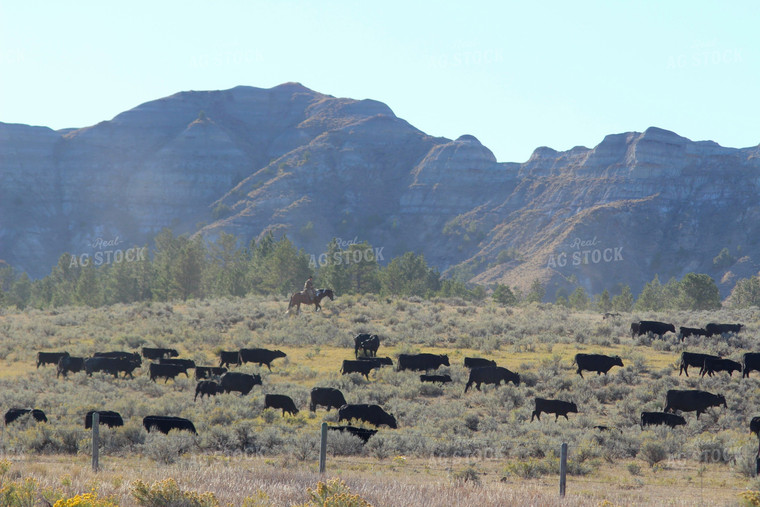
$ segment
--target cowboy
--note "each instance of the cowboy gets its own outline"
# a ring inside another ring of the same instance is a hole
[[[313,280],[311,274],[305,282],[303,290],[304,294],[308,297],[310,302],[313,301],[316,295],[313,285]]]

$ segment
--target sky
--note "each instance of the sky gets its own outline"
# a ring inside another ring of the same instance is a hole
[[[573,1],[512,2],[382,1],[154,1],[0,1],[0,122],[46,126],[55,129],[90,126],[143,103],[186,90],[221,90],[244,84],[266,89],[291,80],[326,95],[383,101],[399,116],[426,133],[453,139],[465,134],[475,135],[502,162],[525,162],[539,145],[565,151],[579,145],[593,147],[609,134],[660,127],[694,140],[712,140],[730,148],[760,145],[760,5],[755,1]]]

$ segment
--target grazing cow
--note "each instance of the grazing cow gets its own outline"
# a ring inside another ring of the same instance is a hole
[[[742,357],[742,378],[749,377],[749,373],[754,370],[755,371],[760,371],[760,353],[745,353]]]
[[[270,372],[271,371],[271,367],[270,363],[277,358],[286,357],[285,353],[279,350],[271,350],[263,348],[252,348],[250,349],[240,349],[239,354],[241,363],[245,363],[249,362],[258,363],[259,366],[266,364]]]
[[[36,367],[38,368],[42,365],[50,364],[57,365],[59,361],[62,357],[69,356],[69,353],[64,351],[65,352],[37,352],[37,360]]]
[[[7,425],[13,422],[23,415],[27,414],[31,414],[33,419],[38,422],[48,422],[47,418],[43,411],[39,409],[30,409],[10,408],[5,414],[5,424]]]
[[[195,362],[189,359],[169,358],[160,358],[158,364],[162,364],[175,365],[183,367],[185,371],[183,373],[187,374],[187,369],[192,369],[196,367]]]
[[[641,412],[641,427],[652,425],[662,425],[664,424],[672,428],[677,426],[686,424],[686,420],[681,416],[675,414],[663,412]]]
[[[709,336],[706,330],[702,328],[679,327],[679,333],[681,337],[681,341],[690,336],[701,336],[705,337]]]
[[[395,417],[383,410],[380,406],[372,404],[346,404],[339,408],[339,418],[338,422],[345,420],[357,419],[376,426],[385,425],[393,429],[397,429],[397,423]]]
[[[425,371],[438,369],[441,365],[450,366],[448,356],[444,354],[437,354],[423,353],[421,354],[400,354],[398,361],[398,371],[408,370],[419,371]]]
[[[86,412],[85,421],[85,429],[91,429],[93,414],[97,412],[99,417],[99,424],[108,426],[110,428],[123,426],[124,424],[122,416],[117,412],[114,411],[91,411]]]
[[[57,379],[62,373],[65,378],[69,372],[75,373],[84,370],[84,357],[76,357],[67,355],[60,358],[57,367]]]
[[[741,324],[722,324],[710,323],[705,326],[705,329],[709,336],[720,335],[731,333],[738,334],[744,326]]]
[[[484,367],[477,367],[470,370],[469,378],[464,391],[466,393],[474,382],[477,390],[481,391],[480,387],[482,383],[493,384],[498,387],[503,379],[505,384],[511,381],[514,385],[519,386],[520,382],[519,374],[513,372],[504,367],[494,366],[486,366]]]
[[[719,357],[714,355],[699,353],[693,353],[684,351],[681,355],[680,362],[679,376],[684,372],[688,378],[688,367],[691,366],[700,368],[700,374],[706,359],[719,359]]]
[[[132,353],[124,351],[111,351],[107,352],[98,352],[94,353],[93,357],[99,357],[129,360],[136,363],[138,367],[141,366],[142,362],[141,356],[136,353]]]
[[[221,376],[220,385],[220,389],[226,393],[233,391],[241,392],[241,395],[247,395],[255,385],[262,385],[261,376],[257,374],[253,375],[244,373],[234,372],[228,372]]]
[[[284,416],[286,412],[294,416],[299,412],[293,401],[289,396],[278,394],[265,394],[265,409],[267,408],[282,409],[282,415]]]
[[[450,375],[433,375],[422,374],[420,377],[420,382],[442,383],[441,384],[452,382]]]
[[[196,401],[199,394],[200,394],[201,398],[205,395],[209,397],[217,394],[222,391],[219,385],[216,381],[210,380],[202,380],[197,383],[195,392],[194,401]]]
[[[369,361],[353,360],[343,360],[342,366],[340,371],[342,375],[353,373],[359,373],[363,375],[368,379],[369,372],[373,369],[381,367],[380,365],[374,362]]]
[[[636,329],[635,335],[644,335],[651,332],[654,335],[658,335],[660,338],[669,331],[675,334],[675,329],[674,325],[657,321],[639,321],[637,331]],[[633,324],[631,328],[633,333],[634,329]]]
[[[224,366],[228,367],[232,364],[240,366],[240,360],[239,351],[220,351],[220,367]]]
[[[578,413],[577,407],[575,403],[561,400],[551,399],[547,399],[536,397],[535,400],[535,409],[532,413],[531,418],[531,423],[534,417],[540,421],[540,416],[542,412],[551,413],[555,413],[555,421],[557,421],[559,416],[561,415],[568,419],[567,414],[570,413]]]
[[[361,356],[357,359],[360,361],[371,362],[375,364],[379,367],[386,366],[386,365],[393,366],[393,360],[389,357],[369,357]]]
[[[197,380],[210,378],[214,377],[218,377],[222,375],[228,371],[228,369],[224,367],[204,366],[195,366],[195,377]]]
[[[666,405],[663,412],[674,412],[677,410],[684,412],[696,411],[698,420],[701,413],[706,411],[707,408],[722,405],[727,408],[726,402],[724,396],[710,393],[706,391],[696,390],[668,390],[666,394]]]
[[[133,371],[140,366],[140,362],[136,362],[132,359],[108,357],[93,357],[85,359],[85,364],[84,364],[87,375],[91,376],[93,372],[100,371],[112,374],[114,378],[118,377],[118,373],[123,372],[125,377],[128,375],[133,378]]]
[[[738,372],[742,370],[741,364],[733,360],[720,358],[706,358],[704,362],[701,374],[702,378],[706,374],[711,377],[712,377],[714,373],[722,371],[728,372],[730,377],[732,377],[733,370]]]
[[[328,413],[332,407],[337,409],[346,404],[345,398],[341,391],[335,388],[323,387],[313,387],[310,393],[310,403],[309,410],[315,412],[318,405],[326,406]]]
[[[603,373],[606,375],[611,368],[616,365],[623,367],[622,359],[618,356],[610,356],[599,354],[587,354],[579,353],[575,355],[573,363],[577,364],[577,372],[583,379],[582,371],[596,371],[598,375]]]
[[[471,357],[464,357],[464,366],[470,369],[478,367],[485,367],[490,366],[494,367],[497,366],[496,361],[488,359],[483,358]]]
[[[154,360],[160,359],[168,357],[176,357],[179,355],[176,349],[170,348],[160,348],[142,347],[142,356],[147,359]]]
[[[156,378],[165,378],[165,383],[167,383],[169,379],[173,379],[181,373],[185,373],[187,377],[187,371],[185,367],[179,365],[169,364],[163,364],[151,363],[149,366],[149,375],[151,381],[156,382]]]
[[[170,416],[147,416],[143,418],[143,425],[146,431],[150,432],[155,429],[164,434],[168,434],[172,430],[185,430],[197,435],[197,432],[193,424],[189,419]]]
[[[362,349],[364,355],[372,357],[376,356],[379,345],[379,336],[375,334],[362,333],[357,335],[354,339],[355,343],[355,357],[359,358],[359,349]]]
[[[365,445],[370,438],[377,433],[378,430],[374,429],[370,429],[351,426],[349,424],[344,426],[328,426],[328,429],[343,432],[347,432],[359,438],[363,441]]]

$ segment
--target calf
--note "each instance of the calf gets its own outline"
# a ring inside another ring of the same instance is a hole
[[[223,391],[216,381],[208,380],[204,380],[197,383],[195,392],[194,401],[196,401],[199,393],[202,399],[204,395],[209,397],[215,395]]]
[[[690,336],[701,336],[705,337],[710,336],[705,329],[701,328],[679,327],[679,333],[681,337],[681,341]]]
[[[641,427],[652,425],[667,425],[673,428],[680,425],[685,425],[686,423],[685,419],[681,416],[675,414],[662,412],[641,412]]]
[[[282,416],[287,412],[294,416],[299,412],[292,399],[288,395],[274,394],[265,394],[265,408],[282,409]]]
[[[733,360],[720,358],[706,358],[704,362],[701,374],[702,378],[706,374],[711,377],[712,377],[714,373],[722,371],[728,372],[731,378],[733,371],[741,372],[742,368],[741,364]]]
[[[86,413],[85,420],[85,429],[91,429],[92,425],[93,414],[97,412],[100,425],[105,425],[110,428],[123,426],[123,418],[118,412],[112,411],[95,411],[91,410]]]
[[[604,372],[605,376],[613,366],[618,366],[623,367],[622,359],[618,356],[610,356],[599,354],[587,354],[577,353],[574,358],[574,363],[577,364],[577,372],[583,379],[582,371],[595,371],[599,375]]]
[[[361,439],[364,444],[374,435],[379,431],[375,429],[370,429],[351,426],[349,424],[344,426],[328,426],[328,429],[343,432],[347,432]]]
[[[423,374],[419,376],[421,382],[440,383],[442,384],[452,382],[450,375],[431,375]]]
[[[535,401],[535,409],[532,413],[531,420],[532,423],[534,417],[540,421],[540,414],[543,412],[555,414],[555,421],[557,421],[559,416],[561,415],[568,419],[567,414],[570,413],[577,413],[578,411],[575,403],[561,400],[537,398],[536,396]]]

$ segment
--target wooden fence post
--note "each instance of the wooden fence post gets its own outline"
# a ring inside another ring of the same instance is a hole
[[[97,411],[93,411],[91,420],[92,426],[92,467],[94,472],[97,472],[99,468],[99,414]]]
[[[327,431],[328,425],[324,421],[321,425],[320,451],[319,464],[319,473],[324,475],[326,468],[326,455],[327,435]]]
[[[567,460],[567,443],[563,442],[561,446],[560,457],[560,482],[559,486],[560,490],[560,497],[564,498],[565,494],[566,484]]]

